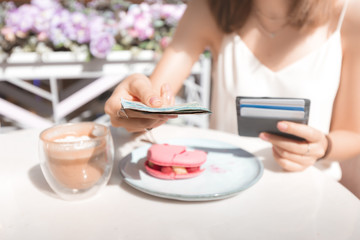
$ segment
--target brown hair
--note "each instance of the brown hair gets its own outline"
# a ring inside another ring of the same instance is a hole
[[[333,13],[334,0],[293,0],[289,13],[290,18],[289,23],[290,25],[300,29],[306,26],[310,26],[313,27],[318,26],[328,21]],[[228,33],[234,32],[242,27],[246,21],[252,9],[252,0],[207,0],[211,11],[218,25],[223,32]]]

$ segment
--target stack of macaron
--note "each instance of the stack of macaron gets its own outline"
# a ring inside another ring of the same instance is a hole
[[[151,175],[158,178],[165,179],[180,179],[191,178],[197,176],[205,170],[200,168],[202,164],[204,164],[207,158],[207,153],[201,150],[197,150],[187,151],[185,146],[166,144],[154,144],[148,149],[147,156],[147,160],[145,164],[146,171]]]

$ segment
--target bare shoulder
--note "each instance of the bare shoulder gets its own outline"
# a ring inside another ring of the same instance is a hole
[[[186,12],[185,12],[181,26],[178,27],[186,30],[186,31],[196,37],[200,41],[208,47],[209,47],[216,51],[221,40],[222,34],[216,23],[214,18],[210,10],[207,0],[189,0],[187,4],[188,4]]]
[[[341,31],[343,42],[344,47],[343,45],[345,51],[352,51],[356,50],[360,51],[360,45],[358,44],[360,41],[360,0],[349,0],[342,27]]]

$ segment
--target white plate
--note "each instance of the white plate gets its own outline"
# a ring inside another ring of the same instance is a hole
[[[151,144],[148,144],[138,148],[121,160],[119,165],[120,171],[126,183],[138,190],[159,197],[187,201],[202,201],[222,199],[232,196],[248,188],[254,184],[261,178],[263,171],[263,164],[257,157],[237,147],[224,142],[206,139],[190,139],[177,139],[167,140],[166,143],[171,144],[187,146],[187,149],[197,149],[206,151],[208,153],[207,160],[202,167],[206,169],[202,174],[194,178],[179,180],[164,180],[153,177],[146,172],[144,165],[146,159],[147,151]]]

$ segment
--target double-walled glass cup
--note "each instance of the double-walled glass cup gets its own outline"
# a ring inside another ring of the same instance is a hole
[[[113,142],[109,128],[103,125],[91,122],[83,122],[79,123],[71,123],[58,125],[45,130],[40,134],[39,151],[41,169],[49,185],[57,195],[66,200],[74,200],[87,198],[93,196],[106,186],[112,172],[114,153]]]

